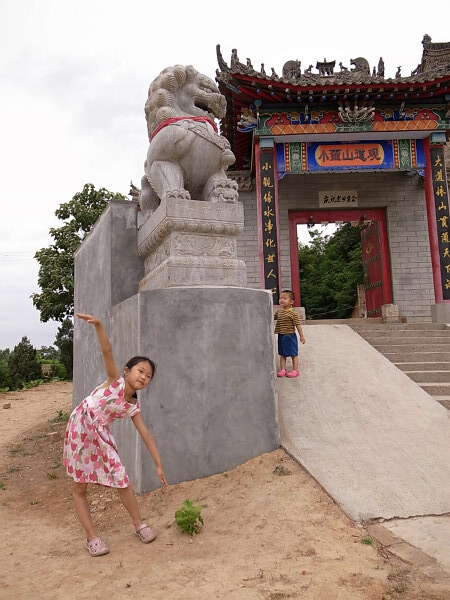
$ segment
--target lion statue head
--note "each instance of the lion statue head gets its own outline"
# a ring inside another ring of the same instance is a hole
[[[225,115],[226,107],[226,100],[212,79],[200,73],[192,66],[175,65],[164,69],[150,85],[147,100],[145,104],[145,112],[149,137],[162,122],[169,118],[184,116],[192,116],[196,117],[207,116],[212,122],[216,118],[221,118]]]

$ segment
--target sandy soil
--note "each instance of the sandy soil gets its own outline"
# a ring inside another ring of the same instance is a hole
[[[71,482],[61,466],[62,440],[47,434],[64,430],[64,424],[49,423],[59,413],[70,413],[72,392],[70,383],[50,383],[31,390],[0,395],[0,515],[3,535],[0,547],[0,598],[16,600],[31,597],[41,599],[185,599],[189,600],[236,599],[274,600],[293,598],[321,600],[444,599],[450,597],[438,581],[390,556],[384,548],[368,538],[366,532],[351,522],[308,474],[282,450],[260,456],[229,472],[203,479],[170,486],[167,492],[158,491],[139,497],[142,514],[160,533],[151,545],[143,545],[134,534],[129,519],[112,490],[92,486],[89,496],[94,519],[111,549],[110,555],[93,559],[85,551],[83,534],[72,511]],[[178,530],[173,515],[187,498],[203,506],[204,528],[193,538]],[[12,408],[2,409],[3,404],[9,402]]]

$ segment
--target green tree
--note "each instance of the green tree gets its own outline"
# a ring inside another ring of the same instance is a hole
[[[302,305],[305,306],[307,316],[314,319],[339,318],[348,318],[351,314],[357,298],[357,284],[363,282],[363,275],[360,232],[363,226],[352,227],[349,223],[338,228],[334,235],[322,237],[319,232],[310,232],[312,240],[309,245],[301,246],[299,250],[299,264],[301,295]]]
[[[58,360],[60,356],[60,351],[56,348],[53,346],[42,346],[39,350],[39,354],[42,360]]]
[[[73,324],[71,319],[66,318],[62,323],[58,330],[57,335],[55,340],[55,344],[59,350],[60,354],[59,361],[65,368],[68,376],[71,380],[73,372]]]
[[[0,350],[0,388],[9,388],[11,385],[9,375],[8,361],[10,356],[11,352],[9,348],[4,350]]]
[[[63,364],[72,363],[72,349],[69,357],[67,344],[69,337],[68,331],[69,323],[71,329],[74,306],[74,254],[77,249],[107,205],[110,200],[127,200],[126,196],[111,192],[103,188],[96,190],[92,184],[85,184],[82,191],[76,194],[71,201],[60,205],[54,214],[64,223],[60,228],[50,228],[50,234],[55,242],[51,245],[36,252],[35,257],[39,264],[38,285],[42,292],[32,294],[33,305],[40,311],[40,319],[44,322],[54,320],[62,323],[58,331],[58,335],[66,353]],[[72,373],[72,365],[68,371]]]
[[[37,351],[31,344],[30,340],[25,335],[19,344],[15,346],[13,352],[9,355],[8,362],[9,377],[12,389],[20,389],[26,383],[42,378],[42,372]]]

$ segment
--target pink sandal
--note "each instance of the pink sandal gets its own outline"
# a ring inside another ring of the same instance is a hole
[[[286,376],[289,378],[292,378],[300,376],[299,375],[299,373],[300,372],[292,370],[294,371],[290,371]]]
[[[157,536],[157,534],[145,523],[143,523],[138,529],[135,533],[140,539],[143,543],[149,543],[153,541]]]
[[[109,550],[105,543],[100,537],[96,537],[91,540],[87,540],[85,544],[86,549],[87,549],[91,556],[96,557],[108,554]]]
[[[286,376],[286,371],[287,370],[283,369],[278,372],[277,373],[277,377],[282,377]]]

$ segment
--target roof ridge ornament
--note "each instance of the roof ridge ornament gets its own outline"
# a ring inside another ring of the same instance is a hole
[[[404,82],[417,83],[445,76],[450,73],[450,43],[432,43],[430,36],[426,34],[422,40],[423,54],[421,63],[412,71],[410,76],[401,76],[401,66],[397,67],[395,77],[385,78],[385,66],[382,56],[378,62],[377,68],[373,67],[372,72],[369,63],[365,58],[360,56],[350,60],[351,69],[339,62],[339,71],[335,71],[336,61],[317,61],[316,65],[317,73],[313,71],[314,67],[312,63],[302,71],[300,60],[288,60],[283,66],[282,75],[278,76],[274,67],[267,73],[263,62],[260,71],[255,70],[250,58],[246,58],[246,64],[240,62],[236,48],[232,49],[230,67],[224,60],[220,50],[220,45],[216,46],[219,69],[216,73],[217,81],[227,81],[231,84],[232,74],[242,74],[258,79],[303,86],[313,85],[357,85]]]

